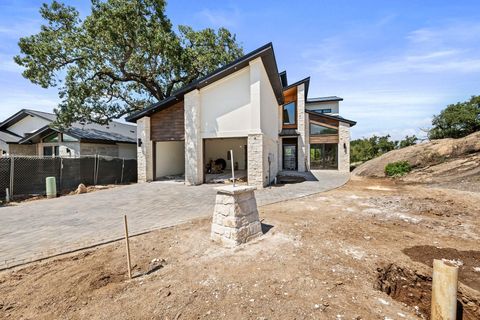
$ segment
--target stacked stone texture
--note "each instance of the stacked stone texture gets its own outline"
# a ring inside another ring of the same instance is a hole
[[[340,121],[339,129],[339,133],[338,156],[338,170],[344,172],[350,172],[350,128],[349,124],[344,123]],[[345,143],[345,148],[344,146]]]
[[[234,188],[230,187],[218,188],[218,190],[213,217],[211,233],[211,239],[224,245],[230,247],[239,245],[257,237],[262,234],[254,191],[255,187],[247,187],[243,186]]]
[[[248,145],[247,149],[248,155],[247,154],[248,164],[247,162],[248,170],[248,181],[249,185],[256,186],[261,189],[265,185],[264,172],[263,162],[264,158],[263,147],[263,134],[248,134]]]

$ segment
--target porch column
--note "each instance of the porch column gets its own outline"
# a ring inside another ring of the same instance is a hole
[[[189,185],[197,185],[203,183],[203,143],[201,133],[201,107],[199,90],[194,90],[185,94],[184,98],[185,134],[185,182]]]
[[[252,186],[256,186],[258,188],[263,188],[265,183],[264,165],[263,167],[264,159],[263,134],[248,134],[247,158],[248,184]]]
[[[341,121],[339,124],[339,133],[338,154],[338,170],[344,172],[350,172],[350,125]]]
[[[309,127],[306,125],[305,112],[305,87],[304,82],[297,87],[297,129],[300,135],[298,141],[298,160],[297,158],[298,166],[298,172],[306,172],[306,156],[305,158],[306,152],[306,127]]]
[[[139,183],[142,182],[152,181],[154,179],[153,174],[153,143],[151,140],[151,126],[150,117],[144,117],[137,120],[137,180]]]

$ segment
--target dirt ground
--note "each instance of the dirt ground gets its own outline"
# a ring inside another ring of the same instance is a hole
[[[337,190],[259,208],[265,234],[261,238],[235,249],[222,248],[209,240],[210,219],[199,220],[131,238],[132,257],[136,278],[126,280],[125,243],[119,242],[0,273],[0,318],[7,319],[328,319],[428,319],[430,299],[432,260],[446,258],[460,266],[459,309],[465,319],[480,319],[480,193],[395,183],[389,180],[355,178],[345,186]]]

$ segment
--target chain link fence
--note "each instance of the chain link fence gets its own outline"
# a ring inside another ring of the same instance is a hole
[[[92,185],[123,184],[137,182],[137,159],[132,159],[118,158],[103,156],[84,156],[76,158],[44,157],[11,156],[0,158],[0,198],[5,198],[7,189],[11,197],[33,195],[45,195],[46,191],[45,182],[45,178],[54,176],[56,179],[58,193],[66,193],[74,190],[82,183],[87,186]]]

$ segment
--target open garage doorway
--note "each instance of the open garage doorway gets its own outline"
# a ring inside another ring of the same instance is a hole
[[[232,160],[231,162],[229,151],[233,150],[234,159],[233,164],[235,172],[235,179],[239,182],[247,182],[247,137],[242,137],[238,138],[218,138],[204,139],[204,183],[229,183],[231,178]]]
[[[154,168],[155,180],[184,180],[185,166],[185,146],[184,141],[163,141],[161,142],[154,142],[155,151]]]

